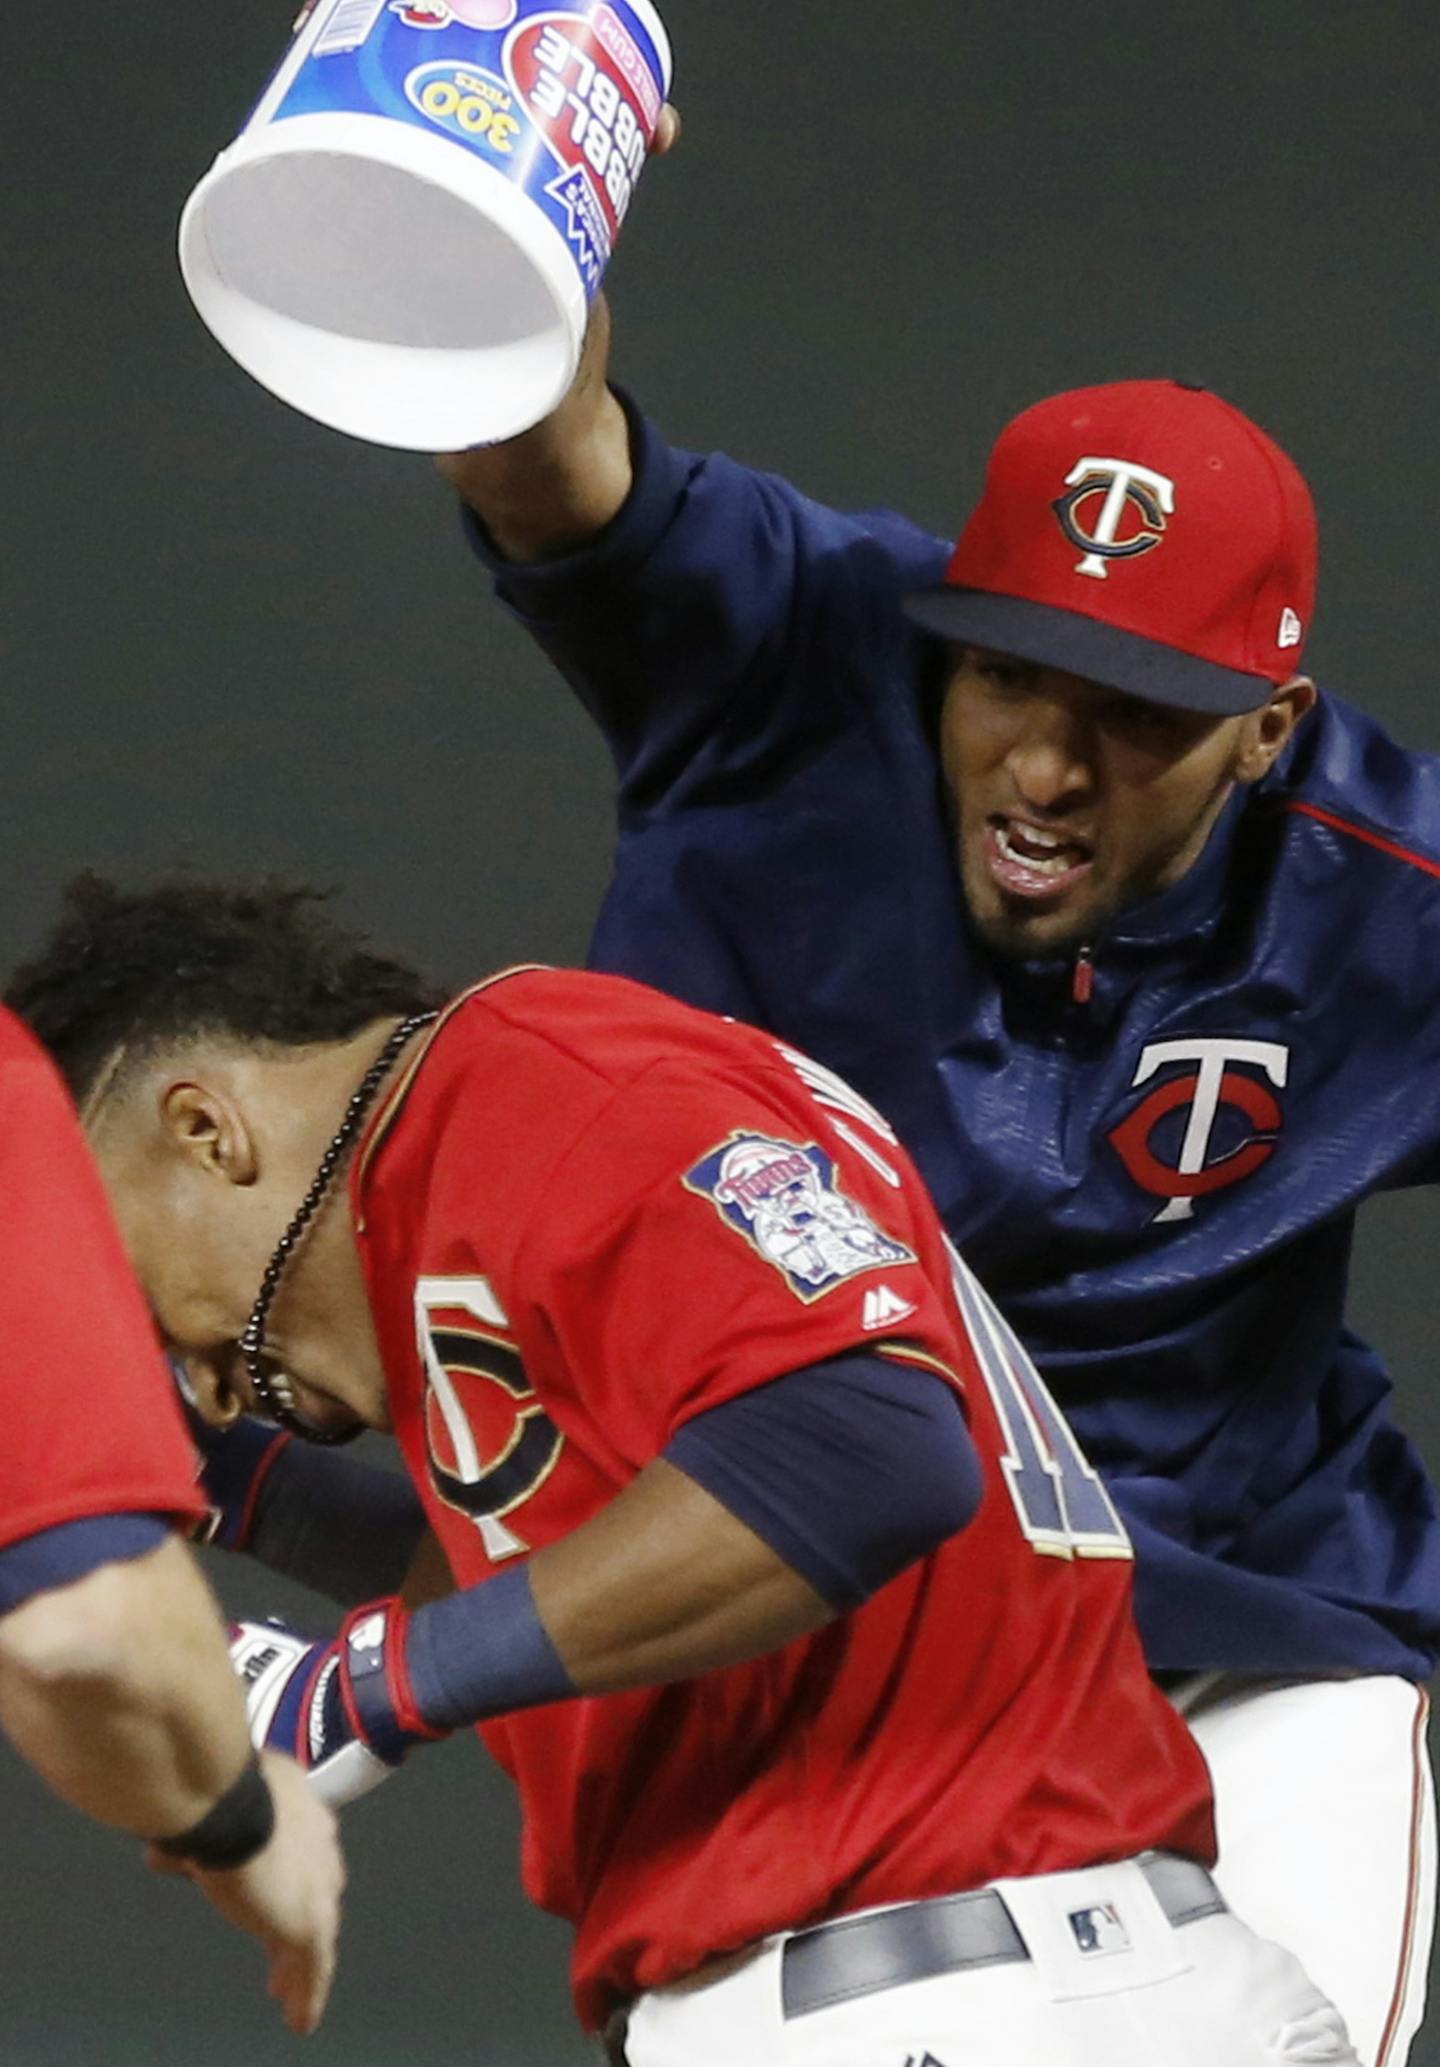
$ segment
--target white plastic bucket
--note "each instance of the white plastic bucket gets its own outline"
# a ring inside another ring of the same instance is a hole
[[[242,133],[195,188],[180,219],[179,252],[184,279],[202,319],[237,362],[280,398],[328,426],[380,444],[437,452],[505,439],[535,424],[560,402],[575,373],[589,311],[641,170],[672,77],[668,39],[650,0],[314,0],[297,25],[291,47]]]

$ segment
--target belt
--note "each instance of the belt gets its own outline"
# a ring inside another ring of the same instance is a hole
[[[792,1935],[782,1948],[782,2012],[787,2019],[899,1985],[963,1970],[1030,1960],[1031,1955],[998,1890],[988,1889],[919,1901],[857,1917],[839,1919]],[[1150,1853],[1137,1861],[1165,1916],[1174,1927],[1226,1912],[1226,1904],[1207,1869],[1197,1863],[1170,1853]]]

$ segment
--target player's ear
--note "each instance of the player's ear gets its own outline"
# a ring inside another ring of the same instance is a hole
[[[1247,716],[1244,722],[1236,768],[1236,779],[1244,783],[1253,783],[1267,773],[1317,699],[1318,691],[1310,678],[1298,674],[1275,689],[1265,704]]]
[[[168,1082],[160,1096],[160,1122],[168,1146],[199,1172],[235,1185],[250,1185],[258,1173],[255,1141],[241,1108],[228,1094],[192,1079]]]

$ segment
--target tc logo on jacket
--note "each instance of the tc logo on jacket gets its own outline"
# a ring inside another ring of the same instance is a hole
[[[1282,1091],[1287,1081],[1289,1050],[1283,1045],[1263,1041],[1195,1036],[1150,1043],[1142,1049],[1131,1088],[1144,1084],[1169,1064],[1190,1065],[1157,1085],[1107,1136],[1134,1182],[1147,1192],[1166,1201],[1155,1221],[1174,1221],[1193,1217],[1195,1199],[1247,1179],[1271,1157],[1284,1125],[1283,1109],[1270,1086]],[[1174,1162],[1164,1160],[1167,1132],[1173,1145],[1174,1129],[1161,1128],[1164,1121],[1182,1112],[1186,1115]],[[1243,1132],[1234,1140],[1237,1120]]]

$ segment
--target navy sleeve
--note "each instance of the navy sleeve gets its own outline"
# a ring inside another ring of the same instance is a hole
[[[8,1614],[36,1594],[72,1584],[105,1564],[137,1558],[159,1548],[173,1532],[169,1523],[159,1517],[139,1512],[78,1519],[34,1534],[0,1550],[0,1615]]]
[[[671,806],[719,803],[782,775],[798,756],[819,755],[838,732],[853,726],[875,697],[912,683],[918,666],[934,665],[941,649],[908,626],[898,606],[906,592],[938,582],[948,556],[945,544],[892,513],[847,517],[810,501],[783,480],[746,469],[720,454],[702,458],[675,450],[631,410],[634,486],[625,507],[599,537],[577,552],[527,567],[500,561],[473,516],[467,518],[471,542],[496,573],[498,594],[541,645],[605,732],[618,766],[622,827]]]
[[[427,1525],[423,1506],[408,1477],[337,1452],[292,1442],[280,1452],[261,1486],[248,1546],[255,1558],[347,1607],[400,1591]]]
[[[971,1521],[982,1494],[982,1468],[955,1392],[938,1376],[879,1357],[853,1353],[798,1370],[692,1418],[671,1440],[663,1455],[739,1518],[838,1610],[851,1609]]]

